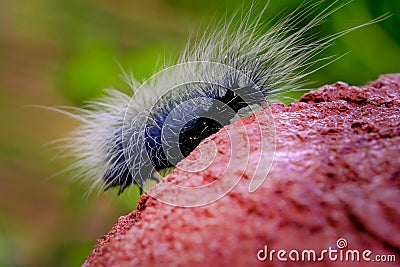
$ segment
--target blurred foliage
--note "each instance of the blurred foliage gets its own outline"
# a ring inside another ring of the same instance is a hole
[[[149,76],[166,62],[173,62],[177,59],[189,33],[195,34],[225,16],[250,5],[243,0],[225,1],[199,0],[190,1],[180,0],[34,0],[0,0],[0,116],[1,120],[0,157],[0,266],[75,266],[81,264],[92,249],[98,238],[107,233],[118,218],[134,209],[138,198],[138,191],[136,187],[117,198],[115,192],[85,196],[87,188],[78,183],[70,183],[70,174],[63,172],[51,177],[68,166],[68,160],[58,159],[51,161],[59,153],[45,145],[48,141],[63,137],[76,124],[66,117],[51,111],[24,107],[30,104],[50,105],[79,105],[102,94],[102,88],[113,87],[130,93],[130,89],[121,79],[121,67],[133,73],[139,81]],[[339,39],[322,56],[347,54],[309,77],[313,87],[342,80],[352,84],[362,84],[375,79],[382,73],[399,72],[400,46],[400,1],[386,0],[355,0],[328,18],[318,31],[324,36],[355,26],[388,12],[393,15],[384,21],[355,31]],[[272,0],[265,14],[265,18],[290,11],[304,0]]]

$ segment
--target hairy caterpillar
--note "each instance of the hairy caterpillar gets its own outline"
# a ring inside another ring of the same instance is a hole
[[[277,22],[264,32],[264,27],[261,18],[268,5],[257,15],[255,20],[251,20],[251,10],[240,18],[240,25],[235,25],[233,18],[210,30],[197,40],[194,47],[187,45],[176,65],[161,72],[141,84],[125,74],[126,78],[134,93],[130,96],[116,90],[106,90],[104,97],[91,102],[83,109],[77,109],[71,114],[83,123],[67,138],[68,143],[66,147],[76,159],[72,167],[78,171],[78,175],[95,179],[93,185],[99,185],[106,189],[119,186],[119,193],[132,184],[137,184],[142,188],[147,179],[159,180],[154,172],[173,166],[192,151],[202,140],[216,132],[236,118],[239,113],[253,106],[271,102],[281,93],[301,89],[304,78],[330,62],[331,58],[316,57],[335,40],[341,36],[356,29],[377,22],[383,18],[376,19],[327,37],[317,38],[313,31],[330,15],[343,6],[335,7],[338,1],[334,1],[320,12],[316,11],[323,1],[314,3],[306,2]]]

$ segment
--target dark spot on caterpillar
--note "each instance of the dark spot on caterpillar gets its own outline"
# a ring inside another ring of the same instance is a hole
[[[130,166],[125,157],[120,132],[116,133],[113,149],[108,155],[118,155],[109,159],[112,167],[106,171],[103,179],[106,183],[106,189],[120,186],[119,193],[131,184],[135,183],[142,187],[145,179],[153,178],[153,172],[171,167],[190,154],[204,139],[217,132],[224,126],[230,123],[239,110],[253,104],[264,102],[264,96],[256,91],[252,85],[241,87],[235,84],[227,88],[218,85],[200,84],[190,84],[164,95],[150,111],[144,136],[145,154],[146,152],[150,161],[139,169],[131,169],[126,166]],[[174,102],[179,94],[180,103],[188,103],[185,105],[178,105]],[[187,86],[198,86],[197,90],[188,90]],[[174,123],[167,122],[167,116],[171,116],[170,120]],[[181,121],[181,125],[175,124],[176,120]],[[148,157],[144,155],[141,160]],[[183,118],[189,118],[186,122]]]

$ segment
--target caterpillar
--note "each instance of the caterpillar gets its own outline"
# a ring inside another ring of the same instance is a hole
[[[272,102],[280,95],[289,91],[301,90],[307,76],[332,62],[332,57],[317,57],[338,38],[354,30],[379,21],[382,17],[373,20],[329,36],[318,38],[314,30],[330,15],[348,3],[337,6],[339,1],[334,1],[320,11],[316,11],[324,1],[304,3],[266,29],[267,24],[261,20],[269,3],[269,0],[255,17],[251,9],[239,18],[240,24],[233,23],[237,16],[209,28],[202,36],[195,39],[195,45],[191,46],[189,40],[176,65],[172,65],[140,84],[124,71],[124,77],[132,89],[132,96],[113,89],[105,90],[104,96],[90,102],[83,108],[76,108],[68,113],[82,123],[68,136],[66,147],[75,160],[71,167],[77,171],[77,176],[90,177],[93,187],[99,186],[105,190],[116,186],[120,195],[129,185],[136,184],[142,188],[147,179],[159,181],[158,171],[174,166],[193,151],[202,140],[217,132],[224,126],[230,123],[254,106],[267,105]]]

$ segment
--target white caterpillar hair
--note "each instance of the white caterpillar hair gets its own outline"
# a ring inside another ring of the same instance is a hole
[[[106,90],[104,97],[92,101],[84,108],[74,109],[70,114],[81,122],[80,126],[69,135],[66,147],[76,160],[71,167],[77,171],[77,176],[89,178],[93,186],[102,188],[119,187],[119,193],[131,184],[137,184],[142,187],[146,178],[155,179],[154,172],[171,166],[190,153],[203,139],[216,132],[222,127],[230,122],[239,111],[255,104],[272,101],[282,93],[301,89],[304,84],[304,78],[332,61],[331,57],[316,57],[337,38],[355,29],[380,21],[382,17],[343,31],[327,37],[317,38],[313,31],[330,15],[343,6],[337,6],[337,0],[319,12],[316,11],[323,1],[315,3],[304,3],[295,10],[284,17],[266,30],[266,23],[262,22],[262,17],[268,5],[253,19],[254,12],[250,11],[239,17],[241,23],[235,24],[237,16],[214,27],[210,27],[203,36],[195,40],[195,45],[191,46],[189,42],[181,55],[177,65],[166,69],[143,83],[138,82],[125,73],[125,77],[134,92],[133,96],[114,90]]]

